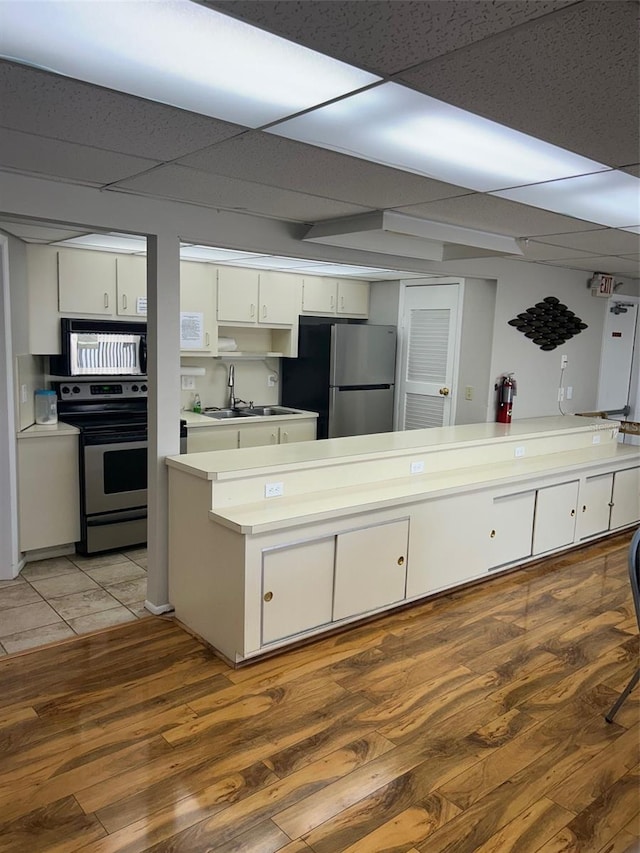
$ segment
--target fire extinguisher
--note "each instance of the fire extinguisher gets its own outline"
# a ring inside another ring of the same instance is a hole
[[[498,392],[497,399],[497,422],[501,423],[510,424],[512,419],[513,399],[517,393],[517,385],[512,373],[503,376],[500,381],[495,387]]]

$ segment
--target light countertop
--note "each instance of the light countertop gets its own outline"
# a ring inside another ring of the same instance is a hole
[[[60,421],[58,423],[50,425],[44,425],[34,424],[17,433],[17,438],[20,439],[50,437],[56,437],[74,435],[79,434],[79,430],[75,427]]]
[[[188,429],[194,428],[230,426],[236,426],[239,424],[253,424],[263,422],[275,422],[279,423],[304,418],[317,418],[319,413],[292,409],[292,413],[273,416],[265,416],[253,415],[249,417],[242,416],[237,418],[219,419],[213,418],[206,415],[189,411],[181,411],[180,418],[186,421]]]

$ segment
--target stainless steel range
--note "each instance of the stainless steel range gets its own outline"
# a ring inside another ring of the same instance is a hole
[[[86,554],[144,544],[147,538],[147,390],[146,377],[100,381],[74,378],[56,383],[59,419],[80,429],[80,479],[81,541],[75,544],[79,553]]]

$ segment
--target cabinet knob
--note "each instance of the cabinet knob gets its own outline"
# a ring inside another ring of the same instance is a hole
[[[404,556],[400,556],[397,560],[397,564],[400,566],[404,565],[405,560]]]
[[[612,501],[608,503],[608,506],[611,508],[613,508],[615,505],[616,504]]]
[[[270,591],[269,591],[264,594],[264,600],[265,602],[269,602],[271,601],[273,597],[273,593]]]
[[[450,392],[450,389],[446,387],[443,387],[439,389],[439,394],[442,396],[448,396]]]
[[[571,517],[575,517],[576,512],[575,509],[572,509],[570,513]]]
[[[490,538],[495,538],[496,534],[496,530],[494,529],[492,529],[490,533]]]
[[[582,511],[583,513],[586,512],[587,508],[587,506],[585,505],[582,506]]]

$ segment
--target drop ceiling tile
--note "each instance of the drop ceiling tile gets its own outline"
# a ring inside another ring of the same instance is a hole
[[[44,175],[99,186],[131,176],[157,165],[158,161],[113,152],[30,134],[0,128],[0,145],[3,167],[32,174]]]
[[[117,152],[163,160],[172,159],[242,132],[243,127],[109,90],[28,67],[0,61],[0,125],[16,130],[37,134]]]
[[[588,258],[578,258],[558,260],[550,263],[553,265],[568,268],[586,270],[594,272],[602,272],[616,276],[618,275],[633,278],[640,278],[640,260],[610,256],[592,256]]]
[[[284,220],[307,222],[344,216],[371,210],[360,206],[306,194],[293,192],[237,179],[211,175],[204,172],[178,165],[166,165],[146,174],[121,182],[114,188],[154,196],[192,202],[214,208],[240,211]]]
[[[638,4],[623,2],[583,2],[457,52],[426,63],[396,78],[432,96],[608,165],[617,166],[637,162],[639,149]]]
[[[395,208],[400,212],[433,220],[515,237],[535,237],[542,234],[558,234],[566,232],[582,231],[588,228],[590,223],[531,207],[527,205],[479,193],[474,193],[467,196],[436,201],[424,204]]]
[[[569,248],[546,244],[535,240],[528,239],[518,241],[523,253],[524,259],[532,261],[547,261],[580,258],[590,258],[595,254],[573,248]]]
[[[637,250],[640,242],[640,238],[636,235],[620,230],[608,228],[603,228],[568,234],[562,234],[542,236],[538,239],[541,243],[583,250],[593,254],[612,255],[631,253]]]
[[[336,2],[332,0],[249,0],[205,0],[205,4],[289,39],[358,66],[381,73],[393,73],[428,59],[453,51],[507,29],[548,14],[568,4],[574,0],[520,0],[516,2],[490,2],[483,0],[472,2],[457,2],[437,0],[421,0],[417,2],[391,2],[387,0],[368,0],[364,2]]]
[[[252,132],[231,140],[225,141],[179,160],[180,164],[193,167],[208,173],[239,178],[263,184],[378,208],[384,208],[468,194],[470,190],[409,173],[269,134],[258,132]]]

